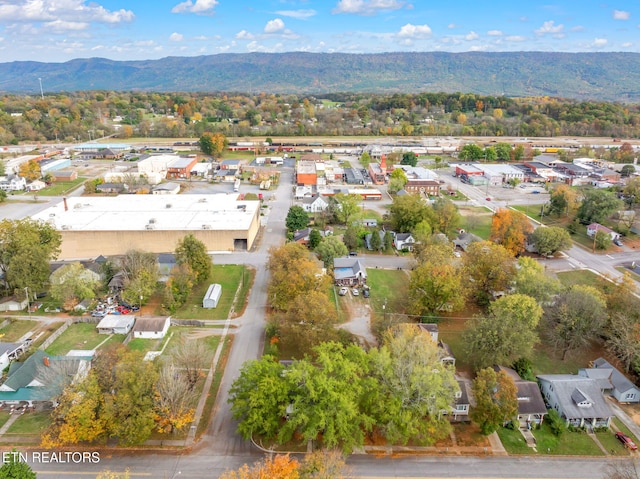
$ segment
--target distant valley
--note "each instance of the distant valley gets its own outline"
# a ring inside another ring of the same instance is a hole
[[[0,88],[5,92],[40,94],[40,80],[45,92],[66,92],[82,90],[159,91],[210,92],[214,91],[319,94],[337,92],[390,93],[443,92],[461,92],[512,97],[547,96],[587,100],[640,102],[640,53],[563,53],[529,52],[485,53],[480,52],[454,53],[430,52],[422,53],[344,54],[300,53],[276,54],[255,53],[214,55],[195,57],[169,57],[157,60],[135,61],[114,61],[102,58],[76,59],[65,63],[13,62],[0,64]]]

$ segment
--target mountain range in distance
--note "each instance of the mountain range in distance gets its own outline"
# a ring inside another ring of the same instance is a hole
[[[68,92],[86,90],[144,91],[175,92],[183,91],[300,94],[318,95],[341,92],[379,93],[460,92],[484,95],[516,97],[546,96],[584,100],[598,100],[631,103],[640,101],[640,53],[477,52],[457,53],[433,52],[360,54],[291,52],[287,53],[265,53],[223,54],[193,57],[171,57],[155,60],[133,61],[117,61],[100,58],[76,59],[63,63],[49,63],[26,61],[0,63],[0,90],[9,93],[40,94],[40,81],[45,92]]]

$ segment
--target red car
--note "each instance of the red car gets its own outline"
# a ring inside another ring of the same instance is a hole
[[[632,441],[630,437],[621,432],[616,432],[615,435],[618,440],[627,448],[631,450],[636,450],[638,449],[636,444]]]

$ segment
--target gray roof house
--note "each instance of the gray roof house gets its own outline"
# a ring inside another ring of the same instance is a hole
[[[547,404],[554,409],[566,420],[567,424],[579,427],[608,427],[614,414],[603,395],[597,380],[577,375],[561,374],[553,374],[551,375],[541,375],[537,376],[543,396]]]
[[[357,286],[366,284],[366,278],[367,276],[365,267],[359,259],[351,257],[345,257],[341,258],[335,258],[333,263],[334,269],[334,276],[335,284],[339,286]]]
[[[131,330],[135,322],[135,316],[129,315],[120,315],[107,314],[96,326],[99,334],[128,334]]]
[[[401,250],[405,249],[409,251],[413,251],[413,247],[416,242],[413,236],[409,233],[397,233],[394,238],[394,244],[397,250]]]
[[[302,199],[302,206],[304,210],[310,213],[314,213],[321,212],[327,209],[329,205],[328,201],[320,195],[311,197],[306,197]]]
[[[603,381],[608,381],[610,385],[608,388],[601,387],[602,390],[612,395],[619,403],[636,403],[640,402],[640,389],[621,372],[603,358],[597,358],[593,363],[593,368],[583,369],[579,370],[579,375],[596,379],[601,381],[600,385],[607,384]]]
[[[455,398],[455,405],[452,409],[452,414],[450,415],[450,419],[456,421],[463,421],[467,420],[470,411],[470,407],[475,405],[473,399],[471,384],[470,380],[455,376],[460,389]]]
[[[372,250],[371,241],[373,233],[367,233],[365,237],[365,243],[368,250]],[[380,244],[384,246],[384,238],[386,233],[385,230],[378,230],[378,234],[380,238]]]
[[[475,242],[484,241],[480,237],[474,234],[463,231],[465,230],[460,230],[459,236],[452,241],[455,247],[465,251],[471,243]]]
[[[547,408],[538,385],[536,382],[522,379],[516,371],[511,368],[500,366],[494,366],[494,370],[499,371],[503,371],[512,378],[517,389],[518,411],[518,420],[521,426],[525,426],[529,423],[541,423],[544,417],[547,413]]]

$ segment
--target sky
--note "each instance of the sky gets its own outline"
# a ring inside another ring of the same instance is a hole
[[[618,0],[614,2],[586,0],[562,0],[554,1],[518,0],[237,0],[0,0],[0,62],[23,61],[63,62],[76,58],[102,57],[117,60],[142,60],[176,56],[192,56],[228,53],[305,51],[310,52],[374,53],[404,51],[547,51],[578,52],[619,51],[640,52],[640,0]]]

